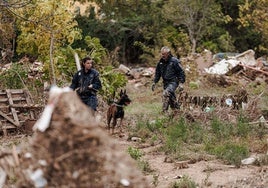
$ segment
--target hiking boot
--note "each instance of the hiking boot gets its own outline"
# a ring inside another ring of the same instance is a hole
[[[169,98],[167,97],[163,97],[162,111],[165,112],[167,112],[169,107]]]

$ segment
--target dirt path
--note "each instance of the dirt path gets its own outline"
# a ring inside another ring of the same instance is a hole
[[[124,137],[114,136],[117,141],[122,149],[126,151],[128,147],[132,146],[138,148],[144,153],[143,159],[147,161],[154,172],[148,175],[147,176],[150,182],[158,188],[167,188],[184,176],[188,177],[198,185],[198,187],[225,188],[237,187],[250,188],[254,187],[259,188],[264,188],[268,187],[268,166],[263,167],[253,166],[255,165],[241,166],[240,168],[236,168],[235,166],[223,164],[221,161],[213,159],[214,160],[201,160],[192,164],[187,164],[187,166],[183,168],[178,167],[176,162],[165,163],[166,155],[155,150],[160,146],[148,146],[146,147],[141,145],[136,142],[131,141],[127,141],[126,133]]]

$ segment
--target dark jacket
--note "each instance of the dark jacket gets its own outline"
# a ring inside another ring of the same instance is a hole
[[[180,60],[170,55],[169,59],[166,62],[164,59],[160,59],[156,67],[154,81],[154,83],[156,83],[160,80],[161,76],[164,82],[164,83],[174,81],[174,82],[183,83],[185,82],[185,73],[181,65],[181,64]]]
[[[72,80],[72,82],[70,88],[74,90],[77,90],[77,93],[81,96],[92,95],[96,95],[96,91],[100,89],[101,89],[102,85],[100,80],[99,77],[99,72],[92,68],[86,73],[83,68],[75,74]],[[94,89],[89,89],[88,86],[92,84],[93,88]]]

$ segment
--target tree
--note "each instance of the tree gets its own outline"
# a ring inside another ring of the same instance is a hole
[[[0,60],[0,63],[10,63],[15,51],[16,30],[15,21],[16,23],[16,17],[12,11],[11,9],[16,8],[20,8],[25,6],[29,4],[29,0],[16,0],[8,1],[0,0],[0,49],[2,57]]]
[[[42,1],[34,0],[31,5],[19,10],[15,9],[13,11],[17,13],[21,19],[19,21],[18,25],[21,33],[18,39],[18,45],[17,52],[22,53],[29,54],[37,56],[46,63],[50,62],[49,63],[49,74],[50,82],[56,84],[55,64],[54,59],[54,54],[58,52],[63,46],[67,46],[73,43],[75,39],[80,37],[80,31],[77,27],[77,24],[74,20],[74,15],[71,13],[69,5],[70,5],[70,0],[63,0],[59,1],[55,0],[46,0]]]
[[[163,1],[157,1],[145,0],[139,1],[133,0],[129,1],[121,0],[120,1],[108,0],[104,1],[100,0],[93,1],[98,5],[98,16],[93,20],[88,17],[81,16],[77,17],[79,27],[83,30],[83,34],[87,33],[91,36],[100,38],[101,44],[111,52],[114,51],[119,57],[121,63],[129,63],[133,62],[138,63],[147,63],[148,57],[154,57],[154,47],[156,49],[159,41],[158,34],[162,31],[162,26],[168,24],[162,20],[161,9],[163,5]]]
[[[240,18],[238,19],[243,27],[246,28],[250,28],[254,27],[255,32],[259,34],[260,34],[262,38],[261,37],[262,42],[258,47],[261,54],[267,54],[268,50],[268,11],[267,13],[268,0],[252,0],[250,1],[246,0],[244,4],[239,6],[240,14]]]
[[[192,53],[195,53],[198,41],[206,34],[208,27],[216,24],[224,18],[221,12],[220,6],[213,1],[215,0],[191,0],[193,1],[185,0],[170,0],[164,7],[164,11],[166,18],[174,22],[174,24],[184,26],[188,32],[189,37],[192,45]]]

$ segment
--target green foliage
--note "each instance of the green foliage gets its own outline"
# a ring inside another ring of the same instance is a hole
[[[16,40],[16,49],[18,54],[30,54],[36,57],[41,61],[50,64],[49,59],[58,66],[61,61],[56,57],[62,53],[57,51],[72,45],[73,49],[82,49],[88,51],[83,54],[91,54],[92,48],[88,49],[89,44],[84,40],[88,36],[100,40],[99,42],[107,50],[105,58],[110,58],[110,64],[115,65],[113,57],[116,56],[116,60],[120,63],[146,63],[147,65],[153,63],[158,56],[159,50],[162,45],[169,45],[174,51],[174,55],[180,55],[184,56],[188,55],[190,46],[200,52],[206,48],[210,50],[214,53],[221,51],[231,51],[240,52],[251,48],[255,50],[257,55],[267,53],[267,19],[262,19],[262,15],[265,15],[265,8],[268,1],[246,1],[242,0],[236,1],[222,1],[224,0],[212,1],[208,0],[202,1],[173,0],[168,2],[147,0],[143,1],[108,1],[96,0],[98,10],[90,5],[86,15],[76,15],[68,10],[73,10],[74,1],[63,0],[59,2],[54,0],[46,1],[32,1],[24,7],[15,7],[12,3],[6,2],[10,10],[9,11],[2,5],[0,13],[0,23],[1,27],[0,44],[1,49],[11,49],[13,39]],[[96,61],[103,61],[103,57],[99,59],[100,55],[96,53]],[[56,69],[56,78],[60,75]],[[14,32],[14,28],[18,28],[17,33]],[[49,57],[51,51],[53,58]],[[99,51],[94,51],[98,53],[103,53]],[[51,69],[46,72],[51,73]]]
[[[4,89],[12,88],[15,89],[20,89],[25,88],[25,83],[27,82],[28,70],[21,64],[15,63],[11,65],[10,69],[5,70],[7,71],[2,72],[0,76],[1,88]]]
[[[102,67],[102,69],[100,71],[101,77],[100,77],[102,84],[102,88],[101,93],[104,98],[108,103],[111,102],[112,102],[114,93],[117,93],[119,89],[125,86],[127,82],[127,80],[126,76],[119,72],[114,71],[113,67],[109,66],[105,66],[107,67]]]
[[[201,50],[205,49],[207,49],[213,52],[213,53],[222,52],[235,52],[236,50],[234,44],[234,40],[231,35],[227,32],[225,31],[221,31],[221,28],[218,32],[217,34],[216,31],[212,31],[214,32],[211,34],[212,37],[213,35],[215,39],[211,39],[208,37],[203,41],[202,42],[202,46],[201,46],[203,49],[199,49],[201,48],[199,46],[198,51],[203,51]],[[215,38],[215,36],[216,36],[218,37]]]
[[[157,119],[153,122],[148,122],[146,125],[148,129],[152,132],[155,132],[159,130],[164,127],[166,126],[164,125],[168,123],[168,119],[166,118],[159,118]]]
[[[0,73],[0,85],[2,89],[24,89],[26,88],[30,90],[31,91],[38,90],[38,88],[43,87],[43,82],[42,77],[29,78],[28,76],[30,72],[30,65],[26,66],[27,63],[22,64],[18,63],[15,63],[11,64],[10,68]]]
[[[9,10],[5,9],[5,6],[1,6],[0,4],[0,48],[1,52],[5,52],[6,53],[5,58],[1,58],[4,56],[2,54],[0,57],[0,63],[10,63],[11,59],[13,54],[12,51],[14,47],[14,44],[11,44],[14,42],[16,34],[15,33],[15,17]]]
[[[196,50],[197,41],[198,43],[207,33],[208,28],[217,23],[222,22],[223,18],[220,8],[219,4],[215,3],[214,1],[206,0],[201,1],[197,0],[192,1],[184,0],[173,0],[164,5],[164,10],[166,18],[172,21],[177,25],[181,25],[186,28],[191,42],[191,49],[194,54]]]
[[[211,150],[209,151],[210,153],[215,155],[219,158],[224,160],[229,164],[235,165],[239,167],[241,164],[241,160],[249,156],[249,150],[246,145],[240,144],[236,144],[227,142],[227,143],[220,145],[215,145],[215,147]]]
[[[102,63],[102,59],[107,55],[106,53],[106,49],[101,45],[100,40],[101,39],[93,37],[87,36],[86,35],[85,40],[84,38],[86,45],[87,43],[87,48],[83,50],[86,50],[88,52],[87,56],[89,56],[93,58],[96,63],[97,61],[97,64],[101,64]]]
[[[174,122],[170,121],[169,123],[170,123],[167,129],[165,136],[165,144],[163,148],[166,153],[172,153],[176,154],[180,153],[182,147],[182,143],[187,142],[188,135],[188,131],[186,123],[184,119],[182,117],[178,122]]]
[[[43,75],[41,75],[33,77],[29,76],[31,73],[30,66],[33,64],[27,64],[27,62],[22,63],[24,64],[16,63],[12,63],[9,69],[6,70],[1,72],[0,77],[0,87],[3,89],[25,89],[29,90],[32,96],[32,99],[37,103],[42,103],[44,102],[43,93],[44,80]]]
[[[154,171],[150,166],[149,162],[145,160],[139,160],[138,163],[139,168],[144,172],[146,173],[150,173]]]
[[[69,45],[68,47],[60,48],[58,50],[54,60],[55,64],[55,66],[57,81],[60,82],[61,80],[66,82],[66,81],[70,82],[72,77],[77,70],[76,64],[74,58],[74,54],[75,52],[80,53],[79,49],[73,50]],[[49,75],[47,74],[46,74],[47,76]]]
[[[59,2],[54,0],[47,1],[37,1],[30,4],[24,8],[16,12],[24,18],[24,20],[18,20],[18,25],[21,32],[18,38],[18,42],[17,53],[24,53],[39,56],[40,60],[42,60],[49,56],[51,41],[53,39],[53,47],[56,52],[58,48],[69,44],[72,44],[74,40],[81,37],[79,28],[77,30],[77,23],[74,21],[72,13],[65,10],[69,5],[69,1],[65,0]]]
[[[143,153],[138,149],[134,148],[130,146],[131,147],[128,147],[127,151],[133,159],[135,159],[138,163],[139,168],[144,172],[153,172],[153,171],[150,166],[148,162],[149,161],[142,160]]]
[[[204,127],[197,123],[192,123],[194,124],[189,124],[187,128],[189,131],[188,130],[188,135],[187,142],[190,143],[200,144],[203,143],[204,139],[204,135],[206,135],[206,129],[205,131]]]
[[[246,1],[239,5],[239,12],[240,18],[239,16],[238,20],[240,23],[242,28],[254,28],[253,32],[258,33],[262,34],[261,35],[262,44],[258,47],[262,54],[267,54],[268,50],[268,42],[267,38],[268,34],[267,28],[268,30],[268,20],[266,16],[264,16],[267,12],[266,8],[268,5],[268,1],[266,0],[253,0],[251,1]]]
[[[240,166],[241,160],[247,157],[254,144],[251,141],[256,138],[259,140],[258,147],[265,147],[266,141],[264,134],[267,132],[263,126],[249,125],[249,124],[246,114],[242,111],[241,111],[236,123],[227,122],[227,123],[215,117],[212,118],[209,125],[204,125],[200,122],[189,123],[184,117],[170,119],[168,116],[162,116],[156,115],[150,116],[142,115],[134,116],[136,120],[135,126],[129,126],[129,131],[130,133],[129,138],[136,136],[142,139],[142,141],[152,145],[160,142],[163,144],[159,149],[159,151],[163,152],[171,158],[178,160],[183,160],[192,159],[197,156],[192,156],[197,153],[203,153],[205,157],[207,154],[216,156],[219,159],[221,159],[228,164],[236,165],[238,167]],[[129,112],[131,112],[134,107],[130,106]],[[147,114],[150,114],[149,108]],[[151,109],[152,112],[155,109]]]
[[[62,54],[58,51],[63,47],[65,47],[71,44],[77,39],[81,38],[80,31],[77,27],[77,23],[74,19],[73,14],[66,10],[69,8],[70,2],[69,0],[63,0],[59,2],[54,0],[49,0],[47,1],[34,1],[21,9],[15,10],[17,15],[22,19],[18,19],[17,24],[20,34],[17,40],[17,44],[18,44],[16,49],[18,54],[24,54],[31,55],[36,57],[45,64],[44,69],[45,74],[46,72],[45,78],[49,79],[50,83],[56,84],[56,78],[60,75],[57,71],[58,57],[57,55]]]
[[[191,81],[189,84],[189,87],[192,89],[198,89],[199,88],[199,84],[200,83],[196,82]]]
[[[187,126],[187,124],[184,118],[180,118],[178,122],[177,121],[173,121],[169,122],[170,124],[167,128],[167,133],[170,140],[174,140],[176,143],[176,140],[180,139],[185,142],[187,142],[188,134],[188,130],[189,130]]]
[[[246,117],[241,113],[240,114],[238,118],[236,129],[236,135],[241,137],[245,138],[250,135],[251,131],[252,131],[252,127],[248,124],[248,121]]]
[[[227,31],[226,33],[225,33],[220,36],[219,37],[217,40],[217,44],[219,45],[219,49],[220,51],[229,52],[233,52],[235,51],[234,42],[231,36]]]
[[[211,126],[213,134],[217,137],[218,140],[222,140],[227,139],[233,134],[233,126],[225,123],[214,117],[211,122]]]
[[[174,55],[179,57],[182,56],[187,56],[191,51],[191,46],[189,36],[184,31],[182,28],[176,28],[172,26],[168,26],[164,28],[163,29],[158,35],[159,37],[163,38],[163,45],[169,46],[173,48],[174,50]]]
[[[140,160],[143,155],[141,151],[138,149],[131,147],[130,145],[127,150],[127,151],[132,158],[136,160]]]
[[[181,178],[181,179],[171,184],[173,185],[169,186],[169,188],[194,188],[198,187],[196,183],[189,177],[185,175]]]

